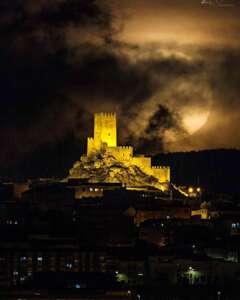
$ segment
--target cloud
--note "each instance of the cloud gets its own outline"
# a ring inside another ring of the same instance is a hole
[[[119,22],[115,19],[111,12],[96,1],[57,0],[53,1],[1,1],[0,17],[2,29],[0,35],[1,91],[0,132],[2,139],[0,154],[0,162],[2,166],[14,168],[19,161],[31,160],[37,151],[37,157],[44,156],[45,163],[49,165],[58,152],[53,146],[62,143],[67,150],[68,145],[80,144],[83,153],[86,136],[91,134],[92,120],[91,113],[103,111],[116,111],[118,115],[120,142],[132,144],[140,151],[155,153],[163,150],[192,149],[207,148],[220,145],[233,147],[240,146],[240,137],[231,138],[229,133],[235,132],[235,125],[231,120],[239,111],[238,71],[240,66],[239,49],[226,49],[164,43],[139,45],[122,41],[117,30]],[[200,130],[191,136],[184,124],[184,117],[197,111],[210,113],[208,122],[202,130],[205,134],[201,135]],[[221,126],[223,120],[225,131],[216,139],[216,134]],[[53,147],[56,151],[54,155],[49,149]],[[67,151],[63,157],[69,156]]]
[[[185,130],[181,123],[181,118],[176,111],[172,112],[166,107],[162,104],[158,104],[156,109],[147,121],[147,125],[141,135],[137,140],[135,144],[136,144],[139,150],[144,153],[153,153],[157,151],[159,152],[163,151],[167,139],[173,138],[173,139],[177,136],[181,135],[181,136],[185,134]],[[128,140],[134,140],[134,135]]]
[[[111,25],[111,15],[104,11],[93,1],[58,0],[54,1],[20,1],[1,1],[0,8],[1,32],[0,53],[1,71],[0,78],[2,87],[1,92],[1,103],[2,107],[0,115],[1,121],[1,131],[3,147],[1,157],[4,164],[6,154],[11,149],[20,156],[33,150],[41,144],[50,142],[64,136],[80,122],[76,119],[84,111],[81,95],[78,101],[78,106],[74,105],[74,101],[69,96],[76,86],[79,92],[86,82],[85,74],[88,62],[79,61],[79,66],[75,66],[68,61],[76,46],[89,56],[91,52],[98,52],[95,39],[101,39],[101,47],[105,42],[105,36],[111,36],[112,32]],[[82,44],[70,42],[72,38],[70,31],[75,29],[84,35],[79,37]],[[95,37],[86,39],[85,31],[95,33]],[[80,55],[83,60],[87,55]]]

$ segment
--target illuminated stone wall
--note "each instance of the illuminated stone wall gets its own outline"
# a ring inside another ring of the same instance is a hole
[[[94,139],[96,144],[106,143],[108,147],[116,147],[117,145],[117,135],[116,114],[101,113],[99,114],[95,114],[94,119]]]
[[[157,178],[159,179],[159,181],[164,183],[166,182],[170,182],[170,167],[154,166],[152,168],[152,175]]]
[[[117,145],[117,129],[116,118],[116,114],[112,113],[98,113],[94,115],[94,138],[88,138],[87,153],[89,155],[101,150],[104,146],[107,147],[116,147]]]
[[[133,158],[133,147],[129,146],[119,146],[117,147],[112,147],[106,148],[106,151],[108,155],[113,156],[118,160],[122,162],[128,162],[132,160]]]
[[[137,157],[133,157],[132,161],[132,165],[133,164],[137,166],[145,172],[150,175],[151,175],[151,159],[152,158],[143,156],[139,156]]]
[[[196,216],[201,216],[201,219],[208,219],[209,213],[208,209],[200,209],[196,210],[192,210],[191,214],[193,217]]]

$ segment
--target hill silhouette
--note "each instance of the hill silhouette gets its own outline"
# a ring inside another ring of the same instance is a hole
[[[210,192],[225,193],[232,193],[230,194],[240,193],[240,150],[217,149],[215,150],[210,150],[187,152],[168,153],[164,154],[158,154],[153,157],[153,164],[169,165],[171,168],[171,181],[179,185],[199,185]]]
[[[223,193],[229,193],[233,194],[240,193],[240,150],[229,149],[217,149],[215,150],[208,150],[187,152],[163,153],[155,155],[152,159],[153,165],[169,165],[171,168],[171,181],[178,185],[199,185],[210,192]],[[16,165],[6,168],[0,168],[0,175],[3,179],[14,180],[24,180],[29,178],[48,177],[53,177],[62,178],[66,177],[73,164],[79,157],[82,149],[74,140],[70,139],[70,143],[59,144],[50,148],[39,148],[32,156],[25,160],[20,162]]]

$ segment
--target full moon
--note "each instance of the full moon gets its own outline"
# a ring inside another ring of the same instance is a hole
[[[182,123],[183,121],[183,126],[187,133],[191,135],[197,131],[206,124],[207,121],[209,116],[210,111],[206,111],[202,110],[204,111],[193,111],[188,113],[184,115],[183,116]]]

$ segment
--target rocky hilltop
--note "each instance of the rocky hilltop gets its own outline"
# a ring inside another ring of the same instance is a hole
[[[164,188],[164,184],[160,183],[158,179],[153,176],[150,176],[144,173],[138,166],[131,164],[120,162],[114,157],[103,151],[95,155],[89,156],[82,156],[80,161],[77,161],[69,172],[69,178],[78,178],[87,179],[91,182],[96,182],[121,183],[127,186],[151,186],[161,190],[165,189]]]

